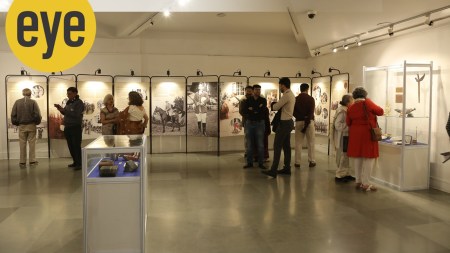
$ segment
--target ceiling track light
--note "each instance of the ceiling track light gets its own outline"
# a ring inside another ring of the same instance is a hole
[[[431,19],[431,13],[429,13],[425,15],[426,21],[425,19],[425,24],[429,26],[433,26],[434,25],[434,21],[432,20]]]
[[[317,74],[319,74],[320,77],[322,77],[322,75],[319,71],[318,73],[314,68],[311,72],[312,75]]]
[[[236,70],[233,74],[233,76],[237,76],[235,75],[240,76],[241,76],[241,70],[240,69]]]
[[[164,10],[163,14],[165,17],[169,17],[171,14],[172,13],[168,10]]]
[[[264,77],[270,77],[271,73],[270,74],[270,70],[268,70],[264,73]]]
[[[343,47],[346,51],[349,47],[349,45],[348,44],[344,44]]]
[[[297,72],[295,77],[301,77],[301,72],[299,71]]]
[[[332,50],[333,53],[336,53],[338,51],[337,47],[333,47]]]
[[[95,70],[94,75],[101,74],[101,69],[99,68]]]
[[[337,71],[339,75],[340,74],[341,74],[340,70],[336,69],[337,68],[330,67],[328,70],[329,74],[330,73],[333,71]]]
[[[198,68],[196,72],[197,76],[203,76],[203,72],[200,70]]]

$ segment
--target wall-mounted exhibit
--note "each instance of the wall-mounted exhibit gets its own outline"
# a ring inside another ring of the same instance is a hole
[[[271,106],[270,106],[272,102],[277,102],[279,99],[280,95],[279,84],[278,85],[279,78],[277,77],[264,77],[252,76],[250,77],[249,78],[249,85],[253,85],[258,84],[261,86],[261,96],[265,97],[267,101],[267,106],[269,109],[269,117],[271,122],[273,118],[274,117],[276,112],[271,110]]]
[[[329,132],[330,112],[330,108],[331,80],[331,76],[325,76],[321,77],[316,77],[312,78],[311,94],[315,101],[315,109],[314,113],[315,117],[315,128],[316,134],[328,136]]]
[[[103,100],[106,94],[113,94],[113,77],[108,75],[87,75],[81,74],[77,76],[77,86],[78,92],[80,99],[84,101],[85,110],[84,111],[82,129],[82,139],[85,140],[95,139],[101,135],[102,131],[102,126],[100,122],[100,110],[104,107]]]
[[[242,122],[242,117],[239,112],[240,103],[245,97],[245,88],[247,85],[247,77],[220,76],[220,104],[219,108],[220,130],[220,137],[236,136],[240,135],[244,135],[243,127]]]
[[[151,107],[150,120],[152,141],[151,146],[151,152],[154,153],[179,152],[185,152],[186,150],[186,102],[186,77],[176,76],[171,77],[167,76],[156,77],[151,77]]]
[[[9,75],[5,77],[6,93],[7,93],[6,100],[6,111],[7,133],[7,140],[8,158],[19,159],[19,138],[18,127],[12,124],[11,119],[11,114],[13,106],[16,100],[23,98],[22,90],[26,88],[30,89],[32,93],[30,98],[36,101],[41,113],[42,119],[41,123],[36,126],[37,131],[36,138],[36,158],[48,157],[49,148],[48,145],[48,102],[47,104],[48,94],[47,77],[39,75]]]

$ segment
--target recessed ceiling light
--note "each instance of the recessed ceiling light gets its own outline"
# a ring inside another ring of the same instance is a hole
[[[220,12],[222,13],[218,13],[217,16],[218,17],[225,17],[226,15],[226,13]]]

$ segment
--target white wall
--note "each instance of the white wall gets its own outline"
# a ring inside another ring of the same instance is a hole
[[[450,66],[450,29],[450,25],[440,26],[426,30],[398,37],[394,37],[384,41],[339,52],[314,58],[310,60],[311,67],[315,68],[321,73],[327,72],[330,65],[343,71],[351,73],[350,82],[350,87],[354,87],[361,84],[363,80],[362,71],[363,66],[382,66],[400,64],[405,60],[409,62],[426,62],[433,61],[435,70],[433,84],[433,98],[431,156],[431,186],[450,193],[450,163],[442,164],[442,158],[439,154],[445,151],[450,151],[450,140],[445,130],[445,126],[450,108]]]

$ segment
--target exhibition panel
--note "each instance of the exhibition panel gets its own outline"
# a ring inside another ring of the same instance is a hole
[[[36,101],[41,113],[42,119],[40,123],[36,127],[36,158],[49,158],[48,125],[48,77],[41,75],[9,75],[5,77],[6,105],[7,138],[8,159],[18,159],[20,154],[19,147],[19,135],[18,126],[12,125],[11,116],[12,109],[16,100],[23,98],[22,91],[23,89],[27,88],[31,90],[31,99]]]
[[[113,88],[114,92],[114,100],[115,106],[119,111],[123,111],[128,105],[128,96],[129,92],[134,91],[138,93],[142,98],[144,102],[143,106],[150,119],[151,112],[150,109],[150,76],[131,76],[115,75],[114,78],[114,84]],[[148,136],[150,135],[150,127],[148,126],[144,129],[144,134]]]
[[[312,80],[312,78],[308,77],[289,77],[289,78],[291,82],[291,86],[290,88],[296,98],[301,92],[300,90],[300,86],[302,83],[306,83],[311,87]],[[296,121],[295,117],[293,117],[294,122]],[[291,132],[294,133],[295,133],[295,129]],[[310,91],[311,89],[310,87]]]
[[[101,136],[102,130],[102,125],[100,122],[100,112],[102,107],[104,107],[103,101],[104,97],[108,94],[113,94],[113,77],[108,75],[92,75],[78,74],[77,77],[77,84],[78,94],[80,98],[84,103],[85,108],[83,117],[82,132],[82,139],[87,140],[94,139]]]
[[[49,115],[48,119],[49,123],[50,154],[50,157],[66,157],[70,156],[64,134],[63,115],[58,111],[54,105],[58,104],[64,108],[68,100],[67,95],[67,89],[70,87],[76,87],[76,76],[71,74],[65,74],[63,75],[50,75],[48,78],[48,93],[49,97],[48,101],[49,109]]]
[[[219,117],[220,151],[235,151],[244,150],[244,130],[242,122],[242,117],[239,112],[240,104],[245,97],[245,88],[248,84],[248,78],[244,76],[231,76],[223,75],[219,77],[220,88]]]
[[[410,190],[425,189],[429,188],[430,156],[431,122],[432,88],[433,63],[409,63],[405,61],[402,65],[378,67],[363,67],[364,81],[364,86],[369,93],[368,97],[378,105],[384,108],[384,115],[378,118],[378,123],[383,132],[383,138],[379,143],[380,150],[379,167],[372,172],[372,179],[402,191]]]
[[[273,117],[274,117],[276,112],[271,110],[270,106],[272,102],[276,102],[279,100],[280,96],[279,83],[278,85],[279,79],[278,77],[266,77],[254,76],[250,76],[249,79],[249,85],[253,85],[258,84],[261,86],[261,96],[267,99],[267,106],[269,109],[269,113],[270,121],[272,121]]]
[[[145,239],[147,216],[146,194],[147,190],[147,139],[145,135],[106,135],[99,137],[84,148],[82,153],[83,157],[82,167],[83,173],[83,188],[84,204],[83,208],[84,226],[84,252],[128,252],[145,253]]]
[[[187,116],[186,120],[187,126],[187,135],[186,140],[188,144],[187,147],[187,152],[209,152],[214,151],[218,152],[219,130],[219,115],[218,111],[219,101],[219,77],[214,75],[203,76],[193,76],[187,77],[186,98],[186,108]]]
[[[343,96],[344,95],[349,93],[349,74],[347,73],[340,73],[342,74],[332,75],[331,80],[331,86],[330,101],[331,105],[329,113],[330,120],[333,120],[334,117],[337,109],[341,100]]]
[[[315,118],[315,130],[316,134],[328,136],[329,134],[330,118],[330,108],[331,102],[330,104],[331,82],[331,76],[323,76],[317,77],[312,78],[312,82],[311,93],[312,96],[315,100],[315,112],[314,110]]]
[[[151,137],[151,153],[161,153],[186,152],[186,120],[187,116],[186,109],[186,77],[182,76],[153,76],[151,79],[151,101],[150,105],[151,111],[149,115],[150,119]]]

